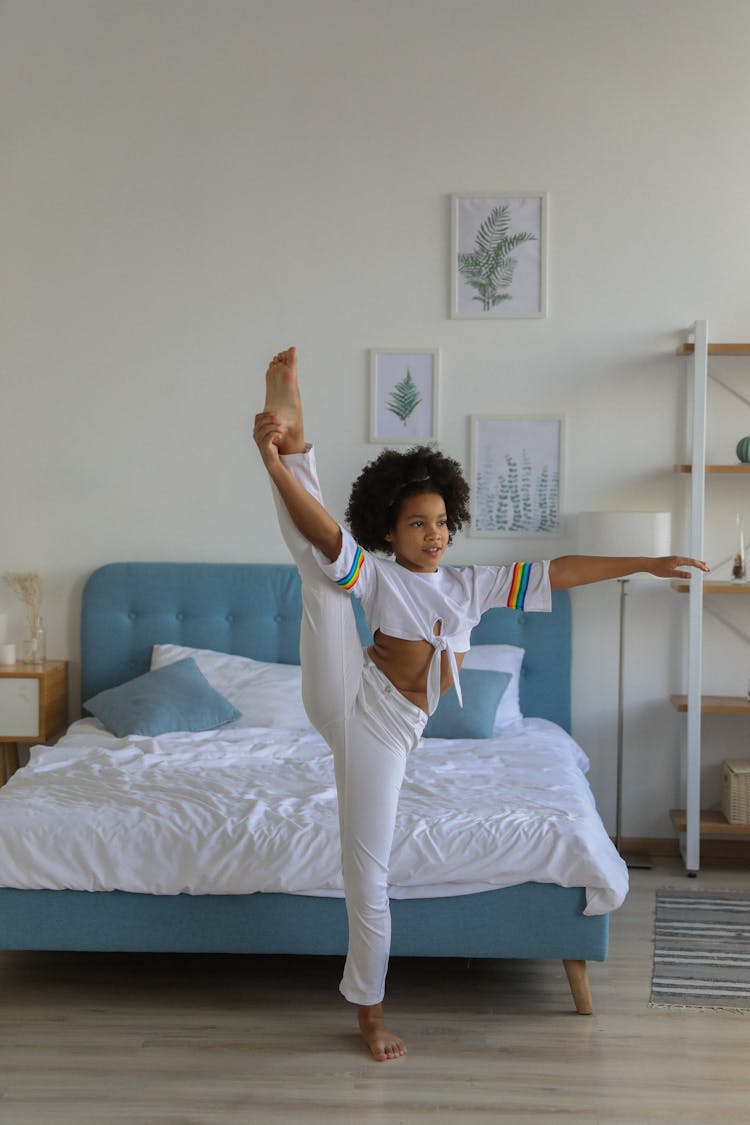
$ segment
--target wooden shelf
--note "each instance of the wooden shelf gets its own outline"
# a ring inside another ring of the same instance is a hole
[[[738,463],[723,465],[717,464],[705,465],[705,472],[708,474],[750,474],[750,464],[746,463]],[[679,473],[688,474],[692,473],[692,465],[688,464],[674,464],[674,471]]]
[[[750,356],[750,343],[708,343],[708,355],[731,356]],[[677,348],[677,356],[686,356],[694,354],[695,348],[693,343],[684,343]]]
[[[704,509],[706,480],[713,480],[716,487],[721,476],[730,478],[750,473],[750,465],[742,462],[706,464],[705,442],[709,413],[709,381],[713,382],[742,401],[745,407],[750,406],[750,399],[710,370],[712,361],[719,357],[750,357],[750,342],[710,343],[707,320],[696,320],[691,342],[677,346],[677,355],[687,358],[686,370],[691,390],[692,407],[690,464],[674,464],[674,472],[689,475],[690,511],[688,526],[690,543],[702,543],[705,526]],[[749,846],[750,824],[730,824],[721,810],[700,810],[701,772],[702,713],[750,717],[750,700],[744,696],[700,694],[695,690],[690,692],[690,710],[687,695],[671,695],[671,702],[678,712],[690,712],[685,727],[682,761],[686,795],[684,799],[689,808],[672,810],[670,815],[677,830],[683,834],[683,855],[687,872],[695,875],[700,867],[701,836],[743,837],[743,850]],[[717,612],[712,595],[750,595],[750,582],[731,581],[733,568],[721,565],[713,574],[671,580],[672,589],[680,593],[691,591],[688,619],[688,644],[691,668],[700,672],[703,661],[701,623],[702,612],[711,612],[725,625],[745,639],[745,634]],[[702,548],[694,546],[690,553],[698,554]],[[721,607],[729,614],[731,606]],[[731,459],[732,451],[727,448],[726,453]],[[707,490],[713,496],[713,486]]]
[[[705,713],[715,713],[741,715],[750,714],[750,700],[741,696],[704,695],[701,701],[701,711]],[[687,695],[674,694],[670,698],[672,704],[678,712],[687,712]]]
[[[725,581],[712,581],[708,580],[703,582],[703,588],[704,594],[717,594],[750,595],[750,581],[743,582]],[[677,579],[670,582],[672,589],[679,593],[685,593],[689,591],[691,585],[690,580],[681,580]]]
[[[750,824],[730,824],[721,810],[700,810],[700,835],[717,835],[750,836]],[[686,811],[681,809],[674,809],[669,812],[675,828],[679,832],[684,832],[686,828]]]

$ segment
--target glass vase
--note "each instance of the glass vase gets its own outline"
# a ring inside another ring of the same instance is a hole
[[[745,582],[747,579],[747,572],[745,554],[743,523],[742,517],[738,513],[736,518],[737,530],[737,546],[732,565],[732,580],[736,582]]]
[[[43,665],[46,660],[46,633],[42,619],[38,616],[31,626],[30,635],[23,641],[21,659],[23,663],[34,665]]]

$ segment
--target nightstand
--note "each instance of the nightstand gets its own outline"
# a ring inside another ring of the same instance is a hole
[[[44,744],[62,733],[67,726],[67,661],[48,661],[41,665],[22,664],[0,665],[0,784],[4,784],[18,767],[18,744]]]

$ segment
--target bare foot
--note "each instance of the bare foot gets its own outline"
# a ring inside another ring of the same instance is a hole
[[[263,413],[274,413],[283,425],[283,434],[277,444],[280,454],[286,454],[303,452],[305,448],[302,406],[297,377],[297,357],[296,348],[292,347],[276,355],[269,365],[266,375],[266,398]]]
[[[389,1061],[401,1057],[407,1053],[406,1047],[402,1040],[385,1026],[382,1003],[371,1006],[359,1006],[358,1011],[359,1026],[363,1037],[376,1061]]]

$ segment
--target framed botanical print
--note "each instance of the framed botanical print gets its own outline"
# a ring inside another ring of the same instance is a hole
[[[497,537],[522,536],[553,536],[562,534],[561,511],[561,491],[563,456],[563,421],[562,417],[471,415],[471,476],[472,502],[471,535]]]
[[[547,193],[497,193],[453,194],[452,199],[451,314],[453,318],[545,318],[547,313]]]
[[[370,410],[370,441],[388,444],[411,444],[436,440],[438,427],[438,398],[439,354],[437,349],[373,349],[371,353],[370,372],[371,405]]]

